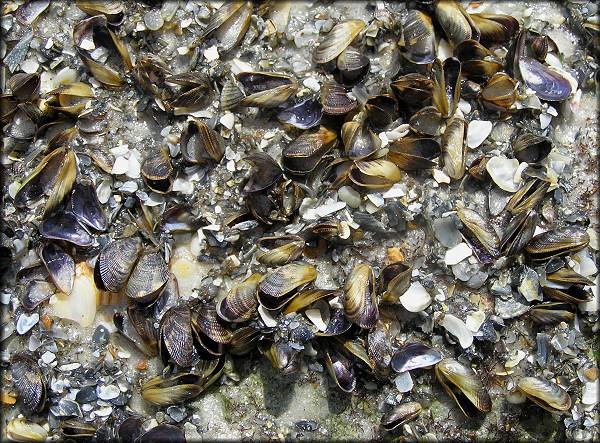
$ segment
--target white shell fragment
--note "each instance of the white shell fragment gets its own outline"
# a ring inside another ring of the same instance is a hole
[[[409,392],[413,388],[414,384],[411,376],[409,371],[405,371],[398,374],[398,375],[394,380],[397,389],[401,393]]]
[[[472,250],[466,243],[462,242],[457,245],[447,250],[444,259],[446,266],[454,265],[460,262],[466,258],[472,255]]]
[[[600,379],[595,379],[597,380],[585,383],[582,390],[582,396],[581,400],[583,404],[588,405],[594,405],[598,403],[598,399],[600,391],[599,387]]]
[[[510,159],[503,157],[493,157],[486,163],[486,169],[494,182],[503,190],[509,192],[516,192],[519,188],[519,182],[515,181],[515,175],[519,166],[519,161],[516,159]]]
[[[461,346],[465,349],[471,346],[473,342],[473,335],[467,326],[463,321],[451,314],[446,314],[439,322],[449,333],[456,337],[459,341]]]
[[[320,331],[324,331],[327,329],[327,325],[323,320],[320,309],[306,309],[305,314],[309,320],[315,324],[319,330]]]
[[[465,323],[467,327],[473,332],[477,332],[485,320],[485,313],[479,310],[474,312],[467,315]]]
[[[51,314],[60,318],[73,321],[78,323],[83,327],[87,327],[91,325],[95,317],[98,302],[101,297],[101,293],[96,286],[94,282],[93,270],[84,262],[76,265],[72,291],[70,295],[59,293],[52,296],[49,300],[49,306],[51,310]]]
[[[491,121],[474,120],[469,123],[467,138],[467,144],[469,148],[473,149],[479,147],[487,138],[491,132],[493,126]]]
[[[258,308],[258,312],[261,318],[267,327],[276,327],[277,325],[277,321],[268,310],[264,309],[264,307],[263,306],[259,304]]]
[[[413,282],[406,292],[398,299],[404,308],[411,312],[421,312],[429,306],[431,302],[431,297],[427,291],[420,282]]]

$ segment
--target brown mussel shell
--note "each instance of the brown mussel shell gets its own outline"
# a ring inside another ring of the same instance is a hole
[[[384,128],[386,127],[398,118],[398,102],[394,97],[388,94],[381,94],[370,97],[365,103],[365,108],[369,122],[377,128]]]
[[[159,344],[159,353],[165,365],[170,360],[182,367],[190,367],[198,356],[194,347],[191,322],[191,313],[189,308],[185,307],[171,307],[163,316],[160,323],[158,342]]]
[[[514,156],[521,162],[526,162],[533,165],[538,165],[546,158],[552,149],[552,141],[547,137],[540,136],[532,133],[522,133],[513,144]]]
[[[269,108],[276,107],[288,100],[298,89],[297,80],[290,76],[276,73],[260,72],[242,72],[236,75],[236,80],[242,84],[248,95],[239,102],[239,106],[248,107],[264,107]]]
[[[400,296],[406,292],[410,286],[410,281],[412,274],[412,269],[405,262],[399,261],[388,264],[381,270],[380,277],[380,282],[381,286],[380,290],[383,294],[382,298],[382,302],[389,304],[394,304],[398,302]]]
[[[41,412],[45,406],[46,398],[46,384],[42,372],[34,358],[26,354],[13,354],[10,359],[10,368],[14,384],[24,408],[28,414],[37,413]]]
[[[262,279],[262,274],[254,273],[240,283],[234,285],[223,299],[221,299],[217,305],[217,313],[223,320],[231,322],[243,322],[249,320],[257,315],[258,300],[257,297],[257,290],[258,282]]]
[[[169,154],[164,148],[154,148],[148,153],[141,166],[141,173],[147,186],[153,191],[163,194],[170,192],[173,184],[171,174],[173,169],[171,163]]]
[[[356,101],[348,96],[348,91],[334,80],[328,80],[323,83],[321,91],[320,103],[321,103],[323,109],[323,113],[329,115],[343,115],[348,113],[354,109],[357,105]]]
[[[282,152],[282,163],[285,170],[296,175],[302,175],[307,174],[316,168],[324,155],[334,148],[337,143],[337,136],[336,132],[322,125],[307,130],[284,148]]]
[[[305,243],[303,239],[296,235],[283,235],[285,236],[263,237],[258,240],[257,243],[258,248],[264,251],[266,251],[257,256],[257,261],[260,263],[272,265],[284,265],[296,260],[301,257],[304,249]]]
[[[525,395],[529,399],[541,407],[555,414],[561,415],[571,408],[571,397],[564,389],[557,384],[541,377],[522,377],[518,383],[518,387]]]
[[[304,265],[291,263],[271,270],[263,276],[258,284],[258,298],[260,303],[265,309],[272,310],[277,310],[287,303],[295,293],[298,288],[315,280],[317,276],[317,272],[315,268],[309,265]]]
[[[343,51],[337,58],[337,70],[335,78],[340,83],[346,87],[350,88],[358,84],[364,80],[369,71],[370,65],[370,59],[355,49],[350,47]]]
[[[390,431],[415,419],[421,414],[422,408],[421,404],[417,402],[405,402],[407,403],[402,403],[394,407],[384,414],[381,419],[381,425],[386,431]]]
[[[337,23],[331,30],[317,48],[313,54],[313,62],[319,64],[324,64],[333,60],[341,54],[351,43],[361,31],[365,27],[365,23],[361,20],[348,20]]]
[[[555,325],[561,322],[569,322],[575,319],[575,312],[572,304],[563,302],[550,302],[548,303],[541,303],[531,307],[528,312],[529,317],[533,320],[534,323],[545,325]]]
[[[325,350],[325,362],[329,373],[339,388],[346,393],[351,393],[356,388],[356,378],[352,370],[348,359],[334,348],[328,346]]]
[[[75,184],[72,192],[70,206],[73,213],[77,216],[78,220],[89,227],[98,231],[105,231],[108,225],[108,221],[105,213],[98,199],[95,186],[89,180],[84,180]]]
[[[164,253],[160,250],[155,250],[142,253],[137,262],[128,280],[125,291],[126,295],[136,302],[141,304],[148,305],[154,303],[163,292],[169,279],[169,270],[164,258]]]
[[[370,129],[368,127],[365,121],[361,122],[357,121],[348,121],[342,125],[341,132],[341,138],[344,145],[346,156],[354,160],[358,160],[366,158],[370,156],[378,150],[381,146],[381,139]]]
[[[576,252],[584,248],[589,243],[590,239],[589,235],[584,229],[568,226],[570,227],[561,228],[539,234],[532,239],[525,248],[530,259],[534,261],[544,261],[556,256],[564,255],[572,252]]]
[[[453,180],[458,180],[462,178],[466,171],[467,145],[467,141],[468,123],[464,120],[458,117],[452,119],[448,125],[442,137],[441,149],[442,153],[441,158],[443,166],[442,170]]]
[[[437,56],[437,48],[433,23],[430,17],[422,11],[416,10],[409,10],[405,20],[402,25],[401,50],[405,58],[411,62],[417,64],[428,64],[434,61]]]
[[[139,237],[125,237],[127,238],[117,239],[112,241],[107,244],[100,253],[96,262],[94,274],[96,283],[99,288],[115,293],[117,293],[123,288],[129,277],[142,250],[142,243]]]
[[[223,156],[225,151],[225,141],[221,135],[209,127],[204,123],[198,120],[193,120],[188,122],[181,136],[180,144],[180,148],[183,158],[190,163],[204,163],[212,159],[216,162],[219,162]]]
[[[211,17],[210,21],[199,36],[199,40],[204,40],[210,35],[217,40],[220,51],[224,53],[228,52],[240,43],[249,28],[251,20],[253,6],[251,1],[231,1],[223,4]]]
[[[413,171],[432,168],[438,164],[433,160],[441,155],[441,150],[440,145],[435,138],[407,136],[391,142],[388,146],[388,153],[387,158],[394,163],[401,169],[405,171]]]
[[[355,323],[362,328],[368,329],[374,327],[379,319],[379,315],[375,289],[375,277],[373,268],[366,264],[360,264],[355,266],[348,276],[345,283],[343,300],[344,304],[344,310],[346,317],[350,322]]]
[[[40,246],[38,253],[54,283],[59,290],[66,294],[70,294],[72,289],[75,276],[75,265],[74,261],[64,250],[54,243],[48,243]]]
[[[491,400],[489,395],[479,378],[472,369],[451,358],[447,358],[440,361],[435,367],[436,376],[442,385],[446,390],[455,400],[465,415],[469,417],[461,403],[460,395],[463,394],[478,409],[483,412],[489,412],[491,409]]]
[[[387,326],[380,320],[378,320],[374,327],[369,330],[366,342],[370,365],[376,378],[379,380],[384,380],[388,378],[390,369],[389,369],[392,353],[389,330]]]

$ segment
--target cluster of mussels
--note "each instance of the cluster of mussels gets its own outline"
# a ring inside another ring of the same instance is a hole
[[[419,314],[432,303],[429,295],[409,290],[414,282],[412,265],[398,258],[380,269],[368,263],[355,264],[341,289],[314,288],[318,269],[310,263],[332,248],[350,246],[373,227],[372,219],[357,212],[353,220],[329,217],[282,235],[274,232],[300,221],[303,203],[336,191],[350,195],[391,188],[408,175],[432,169],[439,184],[468,180],[506,190],[504,213],[508,223],[499,237],[486,216],[457,199],[451,230],[457,231],[483,267],[500,261],[513,268],[513,285],[532,303],[524,317],[542,326],[574,321],[578,304],[592,301],[591,280],[569,267],[565,256],[584,249],[590,241],[585,216],[557,222],[551,214],[543,214],[548,229],[536,235],[542,205],[562,183],[546,159],[555,146],[541,128],[525,124],[512,144],[512,159],[485,154],[467,166],[469,121],[458,103],[468,101],[483,115],[498,115],[507,119],[530,111],[543,102],[561,102],[573,96],[578,86],[572,75],[544,61],[559,49],[549,36],[526,29],[514,16],[467,12],[458,1],[416,1],[397,18],[382,14],[370,24],[356,18],[335,23],[313,52],[313,63],[326,79],[317,95],[281,109],[301,89],[296,78],[288,73],[242,71],[235,74],[217,63],[202,71],[175,73],[157,56],[138,56],[134,64],[118,33],[126,11],[120,2],[75,2],[89,17],[74,26],[73,41],[77,56],[102,89],[138,88],[156,113],[172,119],[206,108],[218,97],[221,111],[249,108],[279,108],[275,117],[295,136],[276,157],[257,149],[242,159],[252,166],[245,186],[246,210],[224,220],[230,236],[259,228],[262,236],[255,241],[256,268],[222,295],[207,289],[202,297],[181,297],[170,263],[174,234],[196,232],[209,224],[198,205],[167,199],[160,214],[131,194],[105,212],[94,183],[115,172],[116,160],[106,148],[92,142],[106,129],[102,107],[88,82],[74,81],[40,95],[40,74],[19,72],[9,77],[10,93],[2,97],[2,119],[5,135],[17,141],[11,154],[13,172],[26,173],[21,183],[4,193],[3,201],[24,217],[19,227],[3,217],[3,239],[13,239],[16,231],[27,232],[40,260],[15,272],[20,304],[14,314],[17,334],[26,334],[39,319],[38,307],[58,292],[72,296],[86,285],[94,287],[94,296],[127,297],[127,311],[114,313],[114,326],[148,358],[159,355],[166,369],[141,387],[142,398],[152,405],[169,406],[197,397],[224,374],[226,356],[245,356],[257,350],[285,375],[299,370],[304,355],[320,356],[337,386],[347,394],[355,390],[358,371],[387,381],[391,369],[399,373],[435,366],[436,377],[466,415],[492,411],[492,401],[483,381],[463,359],[447,358],[430,343],[410,341],[398,345],[390,328],[396,308]],[[175,153],[163,147],[147,150],[139,174],[152,194],[172,196],[175,172],[194,165],[209,169],[223,160],[228,142],[216,128],[216,121],[191,117],[185,120]],[[283,33],[276,28],[289,3],[232,1],[215,10],[192,47],[212,42],[224,56],[242,42],[257,14],[264,22],[266,35],[275,41]],[[10,356],[10,371],[24,414],[35,415],[45,409],[47,384],[36,357],[20,352]],[[374,94],[360,87],[370,75],[370,59],[364,36],[373,34],[372,23],[376,33],[397,35],[398,64]],[[512,398],[523,397],[558,415],[571,409],[571,395],[555,382],[541,377],[521,377]],[[123,420],[114,436],[124,441],[185,440],[179,428],[165,424],[143,433],[140,418]],[[417,402],[401,402],[385,413],[380,424],[388,432],[418,417],[423,407]],[[48,431],[34,422],[19,417],[8,423],[7,436],[44,440]],[[448,313],[441,321],[449,341],[471,346],[463,321]],[[93,424],[70,419],[60,424],[63,437],[90,438],[97,431]],[[17,20],[30,25],[47,6],[47,2],[29,2],[16,9]],[[2,245],[2,270],[11,270],[28,251]],[[407,208],[398,201],[386,209],[388,224],[405,222]],[[9,53],[4,62],[17,67],[26,49]],[[81,321],[70,307],[67,317],[85,327],[92,324],[93,314]],[[505,323],[497,316],[491,327],[501,331]],[[214,249],[223,243],[204,231]],[[442,56],[440,35],[449,43]],[[518,165],[522,181],[512,181]],[[527,99],[530,107],[515,105]]]

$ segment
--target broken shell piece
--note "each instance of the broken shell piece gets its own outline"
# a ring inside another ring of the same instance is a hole
[[[493,157],[486,163],[486,169],[494,182],[503,190],[509,192],[516,192],[519,188],[519,182],[515,181],[515,176],[519,166],[519,161],[516,159],[510,159],[502,157]]]
[[[473,342],[473,335],[467,326],[463,321],[451,314],[446,314],[439,322],[445,329],[459,340],[461,346],[465,349],[470,347]]]
[[[427,291],[420,282],[413,282],[408,289],[399,299],[400,302],[404,308],[411,312],[421,312],[429,306],[431,302],[431,297]]]
[[[491,132],[493,126],[491,121],[479,120],[474,120],[469,123],[469,128],[467,136],[467,146],[472,149],[479,147],[487,138]]]

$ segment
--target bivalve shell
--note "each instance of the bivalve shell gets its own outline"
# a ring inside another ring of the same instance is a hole
[[[555,414],[561,415],[571,408],[571,398],[565,390],[557,384],[541,377],[522,377],[518,383],[518,388],[532,401],[541,407]]]

